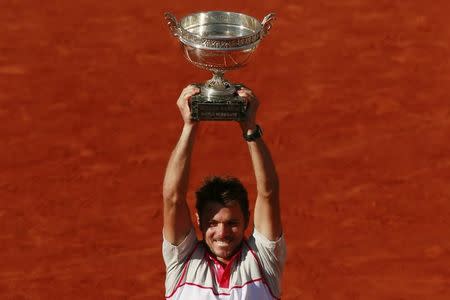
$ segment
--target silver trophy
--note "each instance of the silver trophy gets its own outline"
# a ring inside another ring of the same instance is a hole
[[[179,39],[184,55],[188,61],[201,68],[211,71],[214,77],[202,84],[195,84],[201,89],[200,93],[191,97],[190,105],[191,109],[191,118],[195,120],[245,120],[247,105],[245,100],[236,93],[244,85],[231,83],[224,78],[224,72],[245,66],[261,40],[267,35],[275,18],[275,14],[270,13],[260,22],[255,18],[241,13],[218,11],[211,11],[191,14],[184,17],[178,22],[173,14],[166,12],[165,16],[171,33]]]

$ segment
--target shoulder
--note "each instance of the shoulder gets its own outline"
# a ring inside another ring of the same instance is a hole
[[[251,253],[258,259],[260,264],[266,268],[268,266],[272,266],[277,269],[282,270],[286,260],[287,252],[286,243],[283,234],[277,240],[273,241],[269,240],[263,235],[255,229],[252,234],[247,241]]]
[[[163,237],[163,242],[162,249],[164,260],[167,266],[173,263],[179,263],[185,261],[189,255],[193,252],[199,242],[196,237],[193,227],[188,234],[182,242],[178,245],[174,245],[169,242]]]
[[[270,240],[261,233],[255,229],[254,230],[252,234],[248,239],[248,242],[250,246],[256,250],[263,248],[269,250],[277,250],[275,249],[281,250],[286,249],[286,244],[285,239],[283,233],[278,239],[274,240]]]
[[[252,274],[254,273],[256,268],[259,271],[264,281],[270,290],[272,295],[278,295],[277,298],[281,293],[281,286],[282,276],[286,259],[286,246],[283,234],[279,239],[272,241],[268,239],[255,229],[251,236],[244,242],[245,245],[243,258],[245,261],[244,265],[248,266]],[[256,275],[251,275],[253,279]]]

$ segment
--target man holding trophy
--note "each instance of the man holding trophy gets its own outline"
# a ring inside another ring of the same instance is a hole
[[[217,62],[215,77],[204,85],[189,85],[182,92],[177,102],[184,124],[179,140],[169,159],[164,179],[163,190],[164,215],[163,242],[163,255],[166,266],[166,299],[279,299],[281,294],[280,284],[286,256],[286,247],[281,224],[278,176],[269,151],[262,137],[262,131],[256,121],[259,102],[252,91],[241,85],[234,85],[224,81]],[[249,223],[250,213],[246,190],[238,179],[230,177],[208,177],[196,193],[196,220],[203,237],[202,241],[197,240],[186,198],[192,151],[196,137],[199,120],[238,120],[248,146],[257,185],[257,197],[254,210],[254,229],[250,237],[246,238],[244,233]],[[185,46],[191,36],[180,38],[187,32],[197,38],[205,39],[206,43],[193,44],[188,47],[198,47],[197,56],[204,56],[204,45],[210,47],[208,57],[214,56],[222,58],[231,53],[246,51],[252,52],[263,35],[267,34],[273,15],[261,23],[246,15],[226,12],[207,12],[187,16],[178,23],[172,15],[165,15],[172,30]],[[208,41],[219,41],[220,50],[210,48],[216,44]],[[235,33],[229,38],[234,27],[245,33]],[[206,64],[203,59],[199,64]]]

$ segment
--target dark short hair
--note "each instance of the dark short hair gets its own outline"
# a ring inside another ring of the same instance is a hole
[[[248,224],[250,214],[247,191],[241,182],[237,178],[225,176],[224,177],[218,176],[206,177],[201,187],[196,192],[196,208],[201,220],[201,218],[204,208],[210,203],[215,202],[220,204],[225,207],[231,205],[235,201],[239,204],[245,219],[245,223]]]

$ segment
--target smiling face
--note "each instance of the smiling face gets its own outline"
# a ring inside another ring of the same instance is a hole
[[[203,235],[203,238],[210,250],[220,262],[227,263],[232,256],[238,249],[244,237],[244,232],[247,225],[239,203],[235,201],[231,201],[226,207],[216,202],[209,203],[204,209],[201,215],[201,220],[197,214],[197,218],[198,222]]]

